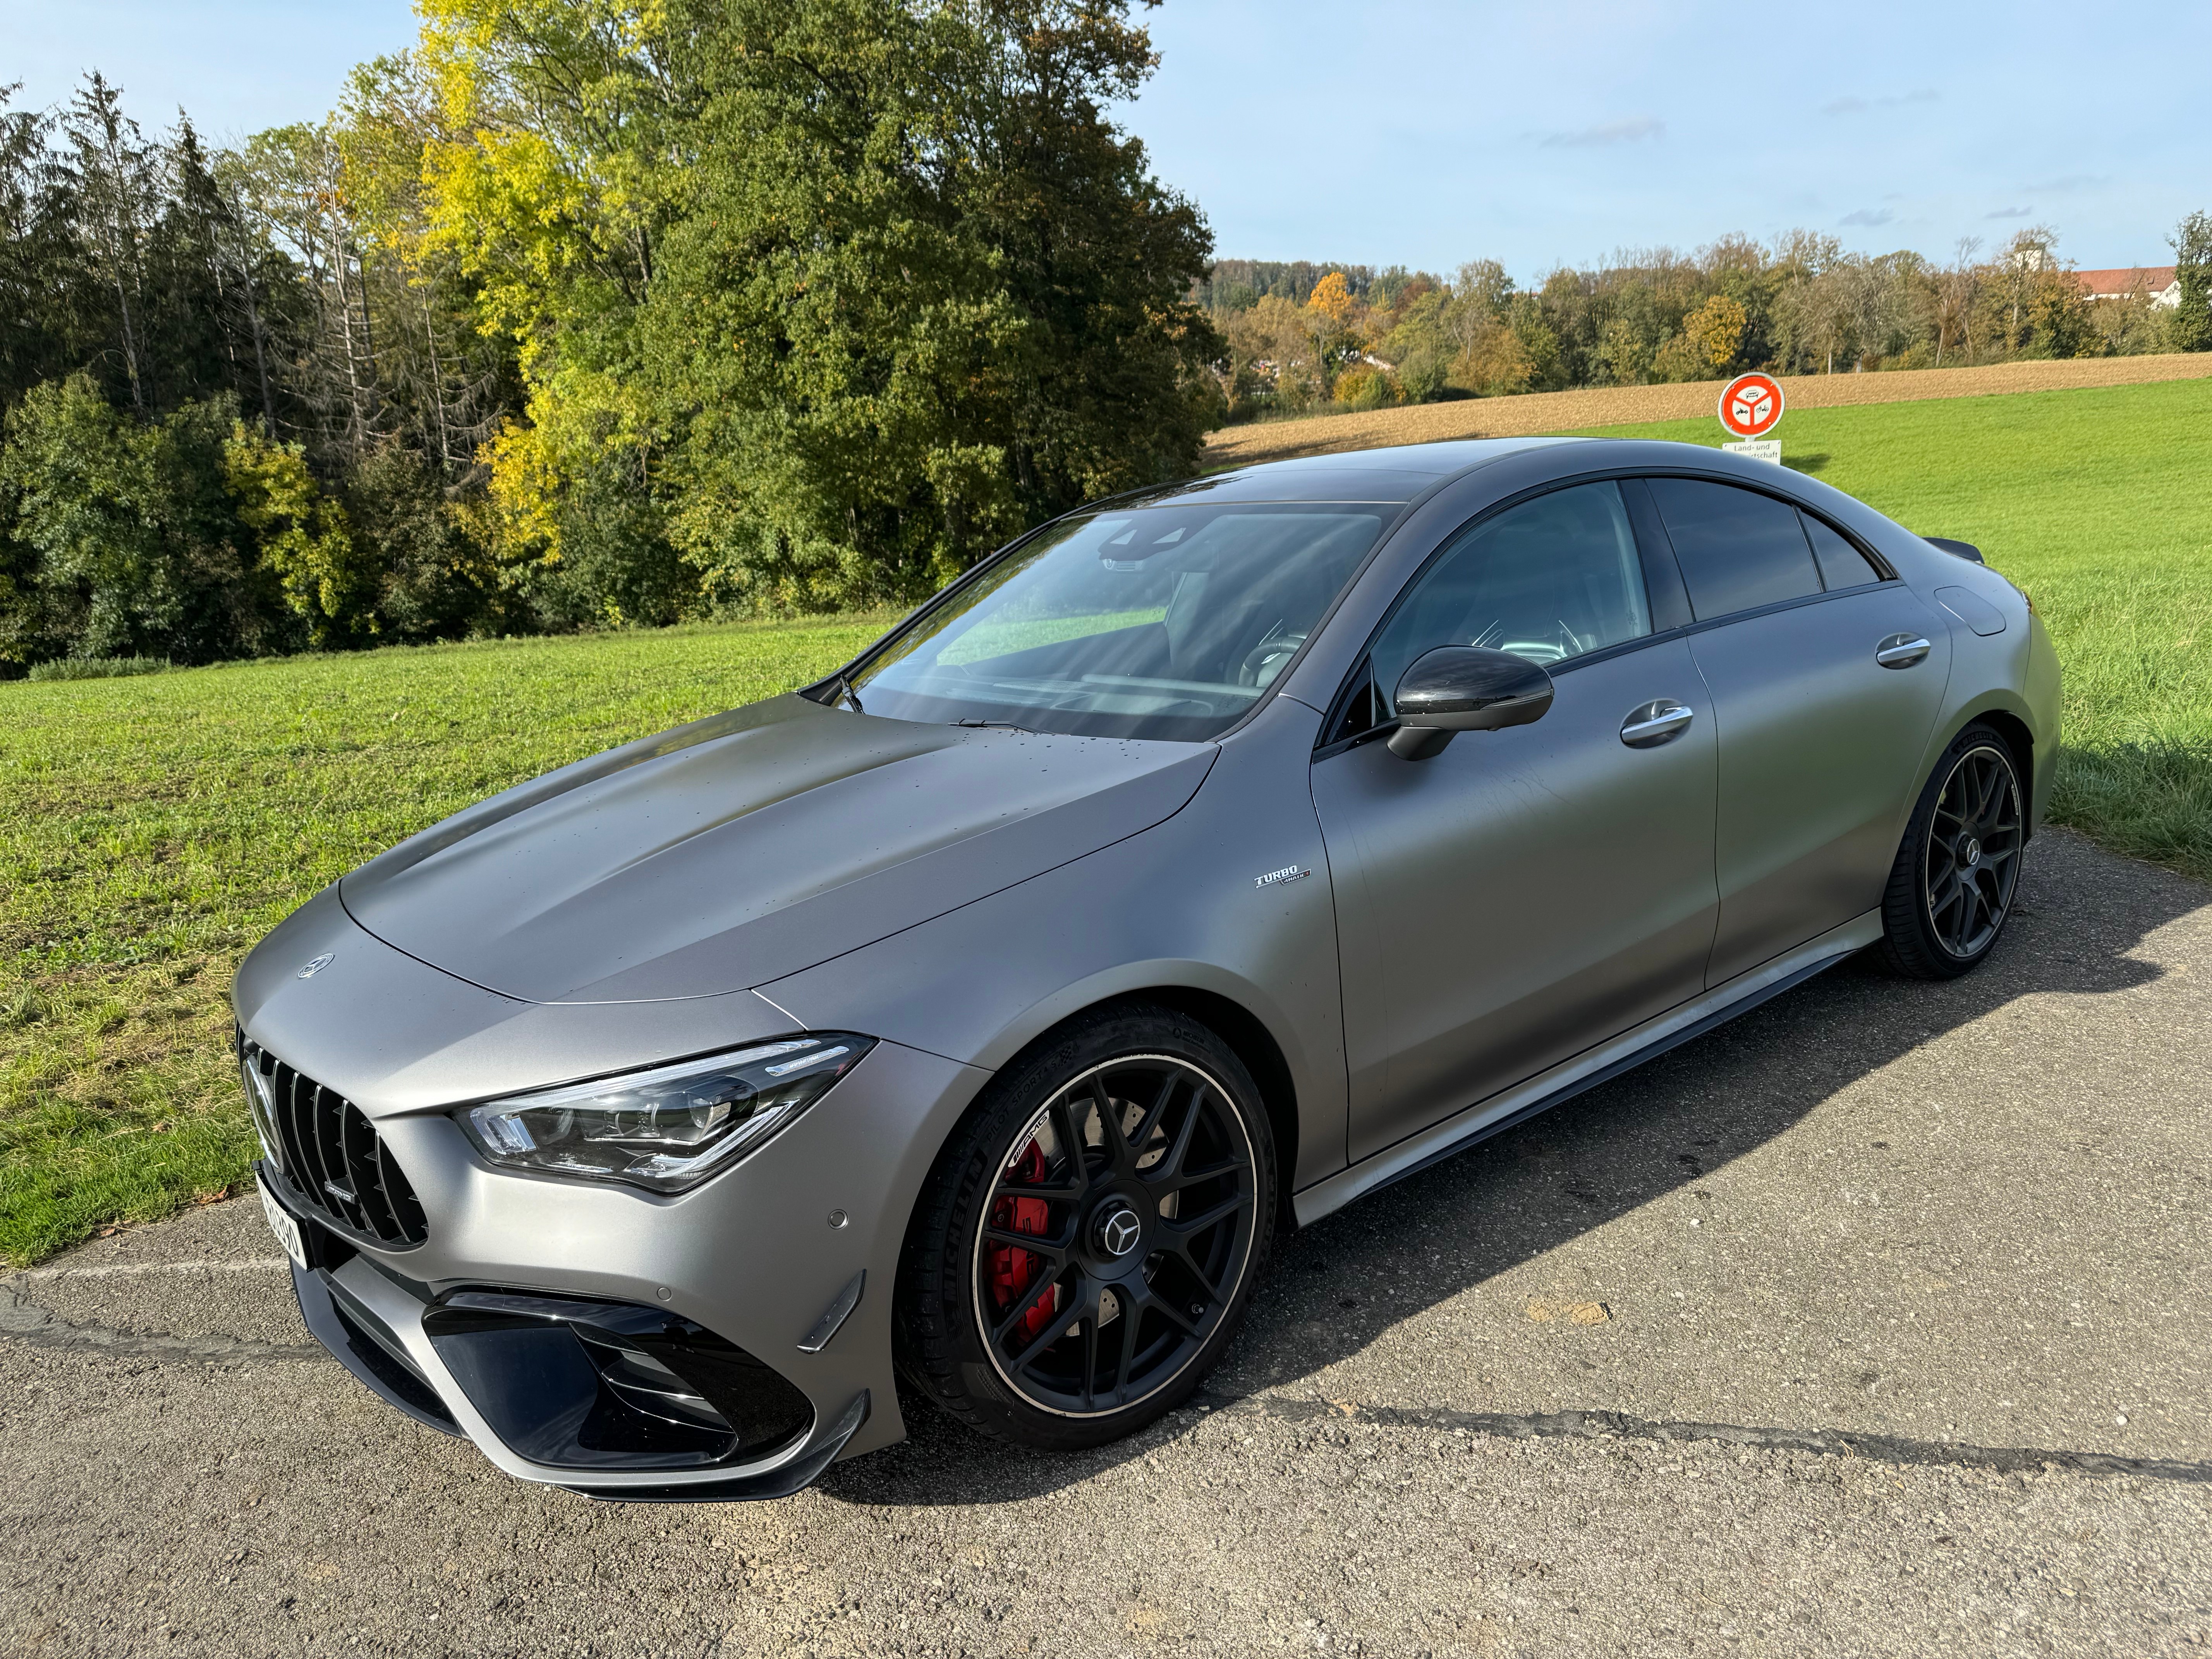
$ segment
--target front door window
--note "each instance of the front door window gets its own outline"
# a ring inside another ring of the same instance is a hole
[[[1650,611],[1633,533],[1617,484],[1609,482],[1555,491],[1480,525],[1465,534],[1422,574],[1377,639],[1370,655],[1387,715],[1389,695],[1406,667],[1425,651],[1444,645],[1483,646],[1520,655],[1547,667],[1651,632]]]

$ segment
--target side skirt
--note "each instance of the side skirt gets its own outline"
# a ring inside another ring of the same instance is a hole
[[[1881,937],[1881,913],[1872,909],[1814,940],[1483,1103],[1477,1104],[1293,1195],[1293,1212],[1298,1226],[1310,1225],[1356,1199],[1445,1160],[1701,1035],[1836,964]]]

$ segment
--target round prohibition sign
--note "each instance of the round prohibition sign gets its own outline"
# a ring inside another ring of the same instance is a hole
[[[1777,380],[1762,373],[1747,373],[1729,382],[1723,389],[1718,404],[1718,416],[1724,428],[1741,439],[1756,439],[1770,432],[1778,422],[1784,411],[1784,393]]]

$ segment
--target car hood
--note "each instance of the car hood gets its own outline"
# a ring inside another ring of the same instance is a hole
[[[915,724],[832,710],[793,695],[734,711],[593,757],[494,797],[410,838],[343,878],[339,896],[358,925],[398,950],[482,988],[534,1002],[639,1001],[722,994],[764,984],[911,927],[1146,829],[1176,812],[1193,795],[1218,752],[1214,745],[1139,742]]]

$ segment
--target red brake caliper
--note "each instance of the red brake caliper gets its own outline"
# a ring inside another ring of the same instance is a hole
[[[986,1264],[998,1311],[1003,1315],[1031,1287],[1042,1261],[1038,1255],[995,1242],[988,1247]],[[1001,1230],[1039,1236],[1049,1227],[1049,1207],[1046,1199],[1018,1197],[1009,1194],[994,1200],[991,1224]],[[1024,1346],[1053,1322],[1060,1298],[1056,1290],[1053,1295],[1041,1298],[1010,1334],[1015,1346]],[[1047,1173],[1043,1153],[1032,1138],[1008,1171],[1015,1181],[1030,1184],[1042,1183]]]

